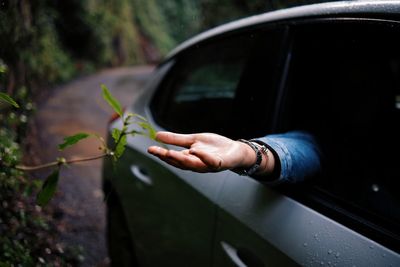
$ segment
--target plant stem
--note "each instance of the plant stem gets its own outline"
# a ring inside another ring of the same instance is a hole
[[[52,167],[58,166],[64,164],[69,164],[81,162],[90,161],[102,158],[110,155],[108,154],[101,154],[101,155],[84,158],[82,158],[67,160],[64,162],[56,161],[43,164],[34,166],[18,165],[15,166],[15,169],[23,171],[33,171],[42,169]]]

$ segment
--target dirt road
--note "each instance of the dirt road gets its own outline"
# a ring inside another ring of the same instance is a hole
[[[36,127],[34,150],[39,157],[41,162],[51,161],[60,156],[68,158],[92,156],[100,154],[98,141],[89,139],[83,141],[77,145],[61,153],[57,149],[57,145],[62,142],[63,137],[80,132],[98,133],[105,137],[107,122],[113,112],[101,97],[100,84],[104,83],[121,103],[125,106],[129,105],[142,89],[144,84],[149,78],[153,67],[135,67],[106,70],[91,76],[82,78],[55,89],[38,107],[34,120]],[[101,188],[101,160],[73,165],[68,168],[63,168],[58,193],[51,203],[56,208],[62,229],[61,243],[83,247],[85,258],[82,266],[102,266],[107,264],[107,254],[105,240],[105,205],[103,201],[103,194]]]

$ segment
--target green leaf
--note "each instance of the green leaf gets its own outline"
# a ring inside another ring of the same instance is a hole
[[[0,64],[0,73],[5,73],[7,69],[6,66]]]
[[[61,151],[70,146],[75,144],[83,139],[90,137],[92,135],[85,133],[80,133],[70,136],[64,138],[64,143],[60,144],[58,147],[60,151]]]
[[[123,113],[121,106],[121,105],[112,95],[108,89],[104,84],[101,85],[103,96],[103,97],[114,110],[121,118]]]
[[[59,169],[56,169],[47,177],[44,183],[40,192],[38,193],[37,198],[37,204],[41,206],[45,206],[51,199],[54,195],[57,188],[57,186],[59,178]]]
[[[138,114],[134,113],[131,113],[131,112],[127,114],[127,119],[133,118],[137,118],[146,122],[147,122],[147,119],[144,117]]]
[[[13,99],[8,95],[4,93],[0,92],[0,99],[17,108],[19,108],[19,106],[14,99]]]
[[[128,136],[124,135],[120,138],[119,142],[116,147],[114,152],[115,154],[116,159],[120,158],[125,150],[125,147],[127,143],[127,137]]]
[[[117,143],[121,135],[122,131],[120,129],[116,128],[114,128],[112,132],[112,136],[115,142],[116,143]]]
[[[137,124],[148,132],[147,136],[153,140],[155,140],[156,136],[156,131],[149,123],[145,122],[138,122]]]

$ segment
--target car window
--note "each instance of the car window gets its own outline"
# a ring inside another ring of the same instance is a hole
[[[391,237],[397,239],[400,222],[400,198],[398,193],[400,184],[400,157],[398,152],[400,148],[400,49],[400,30],[397,24],[357,22],[343,22],[341,23],[323,23],[316,25],[303,25],[294,30],[294,45],[290,70],[290,78],[287,85],[288,95],[280,122],[282,131],[299,129],[308,131],[314,135],[319,143],[323,154],[323,171],[321,177],[316,177],[311,183],[333,208],[346,210],[351,217],[355,215],[367,224],[389,231]]]
[[[176,65],[160,86],[151,104],[151,108],[156,121],[162,126],[169,130],[188,133],[199,132],[214,132],[233,137],[257,136],[261,134],[266,134],[271,120],[276,85],[280,77],[277,75],[282,48],[280,44],[284,35],[281,30],[275,29],[273,30],[256,30],[243,32],[200,44],[179,56]],[[257,117],[260,123],[254,123]]]

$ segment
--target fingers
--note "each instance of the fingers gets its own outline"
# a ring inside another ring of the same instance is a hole
[[[162,131],[156,134],[156,139],[164,143],[183,147],[188,148],[194,143],[195,139],[193,135],[187,134],[178,134],[170,132],[166,132]]]
[[[207,167],[200,159],[195,156],[190,154],[188,150],[178,151],[172,150],[168,150],[157,146],[149,147],[148,152],[156,156],[167,163],[181,169],[194,171],[199,172],[207,172]]]

